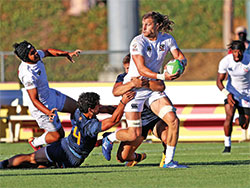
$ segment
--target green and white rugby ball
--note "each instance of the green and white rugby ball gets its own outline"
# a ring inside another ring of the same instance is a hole
[[[184,68],[182,64],[178,59],[175,59],[170,61],[166,64],[165,69],[169,74],[174,74],[178,72],[179,70],[180,74],[183,73]]]

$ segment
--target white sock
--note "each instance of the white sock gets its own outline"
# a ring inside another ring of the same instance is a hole
[[[226,147],[231,147],[231,136],[225,136],[224,141],[225,148]]]
[[[116,131],[112,133],[107,136],[110,141],[112,142],[117,141],[116,134],[117,131]]]
[[[46,132],[39,137],[34,138],[34,141],[33,139],[32,144],[36,147],[42,145],[47,144],[45,138],[48,133],[49,132]]]
[[[176,146],[175,148],[175,146],[171,146],[167,145],[166,153],[165,164],[167,164],[171,161],[173,160],[175,153]]]

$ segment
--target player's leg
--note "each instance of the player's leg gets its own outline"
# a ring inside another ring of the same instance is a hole
[[[65,112],[69,113],[74,114],[74,113],[77,108],[77,101],[73,99],[68,96],[66,96],[66,99],[62,110],[61,111],[61,112]]]
[[[179,133],[179,120],[177,116],[176,115],[174,107],[172,105],[171,101],[166,97],[162,98],[161,98],[153,102],[150,106],[153,112],[159,116],[168,126],[167,148],[166,153],[166,158],[165,162],[166,164],[173,160],[178,139]]]
[[[168,130],[168,126],[163,120],[159,120],[156,124],[153,130],[153,134],[158,138],[161,140],[163,147],[162,158],[159,166],[162,167],[165,163],[166,154],[165,156],[167,146],[167,142]]]
[[[242,141],[247,140],[249,139],[248,134],[248,130],[247,130],[249,126],[250,108],[242,107],[238,106],[237,109],[238,109],[239,117],[235,119],[235,123],[236,125],[240,125],[242,129]]]
[[[63,129],[57,113],[55,111],[56,115],[53,120],[53,122],[50,122],[49,117],[41,112],[40,111],[36,111],[33,115],[35,118],[40,128],[45,130],[45,132],[39,137],[34,138],[32,137],[28,140],[29,143],[35,151],[36,151],[42,147],[43,145],[52,143],[64,137],[65,133]]]
[[[163,97],[153,101],[154,102],[149,103],[151,108],[153,112],[159,116],[168,126],[167,145],[165,163],[163,167],[164,168],[187,168],[187,166],[178,164],[179,163],[173,160],[175,154],[176,146],[178,141],[179,133],[179,120],[177,116],[176,117],[175,109],[172,104],[170,100],[166,95],[165,97]]]
[[[130,167],[134,166],[139,162],[145,159],[146,158],[146,154],[145,153],[139,154],[140,153],[135,153],[136,149],[140,146],[144,139],[144,137],[143,136],[139,136],[135,141],[129,142],[121,142],[118,149],[117,154],[117,160],[122,163],[126,161],[126,162],[125,166],[129,166]]]
[[[226,117],[224,123],[224,132],[225,136],[224,141],[224,145],[225,147],[223,153],[229,153],[231,150],[231,136],[232,132],[233,120],[236,108],[233,106],[232,106],[225,101],[225,109]]]
[[[132,141],[136,140],[137,137],[141,135],[142,130],[141,125],[142,127],[141,118],[141,114],[147,95],[146,93],[144,96],[139,99],[134,98],[126,104],[124,111],[126,116],[127,124],[128,127],[125,129],[121,129],[117,131],[112,133],[106,137],[102,139],[102,152],[104,156],[107,160],[111,160],[111,151],[113,147],[113,145],[112,145],[114,141]],[[139,96],[137,92],[137,97]]]
[[[116,141],[132,141],[136,140],[137,137],[141,135],[142,130],[141,125],[141,119],[139,119],[141,116],[141,112],[129,112],[129,114],[132,114],[127,121],[127,123],[128,127],[125,129],[121,129],[112,133],[106,137],[105,136],[102,140],[102,152],[107,161],[111,159],[111,151],[113,147],[113,142]],[[134,118],[134,120],[132,119],[130,118]]]
[[[46,156],[45,152],[45,148],[41,148],[41,149],[37,151],[30,154],[20,154],[12,157],[6,160],[2,161],[1,160],[0,168],[4,168],[2,169],[9,168],[37,168],[39,165],[44,164],[49,162],[49,161]]]

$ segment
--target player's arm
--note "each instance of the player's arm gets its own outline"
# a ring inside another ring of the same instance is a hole
[[[161,80],[150,80],[149,83],[149,89],[151,89],[153,91],[159,91],[163,92],[165,89],[165,85],[163,81]]]
[[[81,51],[82,50],[76,50],[72,52],[70,52],[54,49],[48,49],[44,50],[41,50],[45,53],[45,57],[53,57],[62,56],[67,57],[67,59],[73,63],[76,62],[73,60],[73,56],[79,56],[79,55]]]
[[[184,68],[185,68],[186,64],[187,66],[187,61],[184,55],[180,49],[178,48],[171,50],[171,53],[175,60],[176,59],[177,59],[181,61]]]
[[[51,110],[50,110],[46,107],[39,101],[38,96],[37,88],[32,88],[34,89],[27,89],[28,94],[32,102],[36,108],[45,114],[49,116],[51,122],[52,120],[53,122],[54,115],[55,117],[54,111],[58,109],[54,108]]]
[[[113,85],[113,89],[112,92],[114,96],[120,96],[127,92],[128,91],[134,88],[138,88],[142,87],[146,85],[148,85],[148,81],[145,79],[141,79],[137,77],[133,77],[130,82],[128,82],[124,84],[122,83],[124,82],[116,82],[114,86]]]
[[[145,61],[143,56],[141,55],[132,55],[132,57],[137,67],[138,71],[140,75],[148,78],[164,80],[173,80],[179,77],[179,73],[176,73],[171,75],[166,72],[163,74],[159,74],[150,70],[150,69],[145,66]]]
[[[128,102],[134,98],[135,94],[135,92],[131,91],[129,91],[125,93],[122,98],[116,109],[113,114],[110,118],[107,118],[102,121],[102,131],[104,131],[110,128],[116,124],[119,123],[123,115],[125,106]]]
[[[226,77],[226,73],[218,73],[217,76],[216,84],[217,86],[221,91],[227,98],[228,102],[231,106],[234,106],[235,102],[233,98],[233,96],[229,91],[228,92],[224,86],[223,81],[224,81]]]
[[[104,113],[113,114],[115,110],[117,107],[117,105],[100,105],[99,113],[100,111],[100,113]]]

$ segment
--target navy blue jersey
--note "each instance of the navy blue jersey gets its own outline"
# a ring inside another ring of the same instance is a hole
[[[124,77],[128,74],[125,72],[123,73],[118,75],[116,81],[116,83],[123,82],[124,81]]]
[[[78,109],[75,112],[73,119],[71,119],[72,127],[71,133],[69,134],[68,139],[68,143],[70,150],[74,153],[78,154],[83,157],[86,158],[93,149],[97,140],[98,133],[101,132],[101,122],[96,118],[90,119],[86,118]]]

